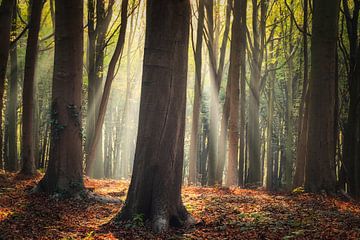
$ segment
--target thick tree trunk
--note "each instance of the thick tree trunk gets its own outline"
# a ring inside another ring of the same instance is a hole
[[[305,177],[305,190],[312,192],[319,192],[323,190],[331,193],[335,191],[336,187],[335,168],[334,120],[335,102],[335,63],[337,44],[337,33],[338,17],[340,1],[336,0],[330,2],[326,0],[314,1],[313,28],[312,34],[311,59],[312,65],[311,70],[310,93],[309,116],[309,130],[308,134]]]
[[[187,223],[192,219],[182,204],[181,195],[181,187],[184,143],[187,71],[190,6],[188,1],[164,0],[152,0],[147,2],[147,25],[145,45],[144,64],[141,98],[139,128],[132,179],[125,205],[117,219],[124,220],[132,220],[135,214],[144,214],[144,218],[152,221],[153,231],[158,232],[167,230],[170,225],[178,226]]]
[[[82,150],[81,113],[82,73],[83,65],[83,0],[55,0],[55,48],[54,73],[52,91],[52,108],[51,116],[52,120],[51,139],[51,146],[49,164],[45,175],[38,185],[37,190],[49,193],[57,193],[65,195],[77,195],[83,192],[84,188],[83,179],[83,170],[82,166],[83,158]]]
[[[34,175],[36,171],[34,155],[33,131],[34,109],[34,83],[36,63],[37,56],[38,50],[38,40],[43,2],[42,0],[33,0],[31,4],[31,13],[29,25],[29,32],[28,36],[25,60],[24,85],[23,86],[23,112],[22,119],[23,123],[22,128],[23,133],[22,138],[22,159],[23,163],[21,173],[25,175]]]
[[[204,0],[199,0],[198,18],[197,31],[197,36],[195,54],[195,73],[194,96],[193,113],[192,118],[191,141],[190,145],[189,168],[189,184],[197,184],[197,170],[196,166],[198,154],[199,136],[199,120],[200,116],[201,94],[202,58],[202,45],[203,41],[204,19],[205,15],[204,6]]]
[[[15,0],[2,0],[0,7],[0,65],[0,156],[3,156],[2,152],[3,148],[2,123],[3,125],[3,102],[5,82],[6,72],[9,52],[10,44],[11,23],[14,6],[16,2]]]
[[[234,186],[238,184],[237,178],[238,176],[238,154],[239,132],[239,97],[240,99],[239,90],[240,69],[241,61],[241,37],[242,33],[241,18],[241,1],[235,1],[233,14],[234,18],[232,25],[231,36],[230,64],[229,69],[230,92],[230,103],[229,126],[229,136],[228,134],[229,141],[228,164],[227,179],[226,186]]]

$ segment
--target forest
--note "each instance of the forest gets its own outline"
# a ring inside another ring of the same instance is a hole
[[[360,239],[360,0],[0,0],[0,239],[279,239]]]

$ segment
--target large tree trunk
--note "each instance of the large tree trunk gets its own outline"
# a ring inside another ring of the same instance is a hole
[[[229,186],[233,186],[238,184],[237,178],[238,176],[238,154],[239,132],[239,97],[240,99],[239,91],[239,87],[241,56],[241,35],[245,33],[241,32],[242,28],[241,23],[241,7],[242,3],[239,1],[235,1],[234,6],[233,14],[234,18],[232,25],[230,59],[229,73],[230,89],[230,103],[229,126],[229,136],[228,134],[229,141],[228,164],[227,178],[226,185]]]
[[[14,6],[16,2],[15,0],[2,0],[0,7],[0,64],[0,156],[2,156],[3,144],[2,128],[3,118],[2,114],[3,110],[3,100],[5,83],[6,71],[10,45],[10,41],[11,23]]]
[[[144,64],[139,123],[139,128],[132,179],[125,205],[117,219],[124,220],[131,220],[137,214],[144,214],[144,218],[152,221],[152,227],[155,232],[160,232],[168,229],[169,225],[182,225],[188,222],[191,218],[182,203],[181,196],[181,189],[184,141],[187,72],[190,7],[189,1],[163,0],[152,0],[147,2],[147,24],[145,45]]]
[[[42,0],[33,0],[31,4],[31,13],[29,25],[29,32],[28,36],[25,60],[24,85],[23,86],[23,112],[22,119],[23,123],[22,128],[23,133],[22,138],[22,159],[23,163],[21,173],[25,175],[34,175],[36,171],[34,155],[33,131],[34,109],[34,83],[36,63],[37,56],[38,50],[38,39],[40,27],[41,15],[43,3]]]
[[[311,52],[312,52],[311,60],[312,64],[311,70],[310,93],[309,116],[309,128],[307,146],[307,158],[305,176],[305,190],[312,192],[319,192],[323,190],[330,192],[334,192],[336,188],[335,167],[334,118],[335,104],[335,64],[337,44],[337,31],[339,7],[340,0],[333,1],[319,0],[314,2],[313,27]]]
[[[198,156],[199,134],[199,121],[200,113],[201,95],[202,61],[202,45],[203,41],[204,19],[205,12],[204,9],[204,0],[199,0],[198,14],[197,35],[196,45],[195,52],[195,74],[194,95],[194,99],[192,121],[191,138],[189,160],[189,184],[197,184],[197,170],[196,165]]]
[[[39,183],[37,189],[49,193],[59,193],[67,195],[77,195],[84,190],[82,165],[83,159],[82,149],[81,106],[82,77],[83,61],[83,0],[55,0],[55,48],[54,71],[52,91],[52,105],[51,120],[52,124],[51,135],[51,146],[49,164],[45,176]]]

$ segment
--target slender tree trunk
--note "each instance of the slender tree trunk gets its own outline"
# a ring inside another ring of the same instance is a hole
[[[304,182],[304,178],[305,166],[306,158],[305,160],[306,152],[307,131],[308,103],[307,99],[309,95],[308,90],[308,35],[307,37],[308,31],[308,0],[303,0],[304,4],[303,31],[303,55],[304,61],[303,78],[303,85],[299,116],[300,121],[299,124],[298,137],[296,159],[296,164],[294,177],[293,182],[293,188],[296,188],[302,186]]]
[[[230,59],[229,73],[230,89],[230,103],[229,126],[229,141],[228,164],[227,179],[226,186],[233,186],[238,184],[237,178],[238,176],[238,154],[239,132],[239,107],[240,89],[239,82],[240,76],[241,54],[241,37],[242,33],[241,18],[241,1],[235,1],[233,15],[234,17],[232,25]]]
[[[14,6],[16,2],[15,0],[2,0],[0,7],[0,65],[0,156],[3,156],[2,152],[3,148],[3,137],[2,133],[3,115],[3,102],[5,83],[6,72],[9,52],[10,44],[11,23]]]
[[[348,74],[348,84],[350,97],[349,108],[349,112],[347,117],[347,121],[344,133],[344,146],[343,150],[344,154],[343,161],[343,172],[346,178],[346,181],[348,185],[348,191],[350,195],[358,199],[360,198],[360,173],[359,175],[360,167],[360,128],[359,124],[360,120],[360,83],[359,79],[360,69],[360,47],[358,39],[358,23],[360,8],[360,1],[354,1],[354,7],[352,13],[349,6],[348,0],[343,0],[344,14],[345,16],[349,42],[349,64],[350,68]]]
[[[45,175],[38,185],[37,190],[49,193],[59,193],[63,195],[77,195],[84,191],[82,162],[83,160],[82,147],[81,116],[82,71],[83,67],[83,0],[55,0],[55,48],[54,73],[52,91],[52,108],[51,116],[52,120],[51,139],[51,146],[49,164]]]
[[[189,1],[161,0],[147,1],[147,25],[145,45],[143,79],[141,97],[139,128],[133,174],[126,202],[118,218],[122,220],[132,220],[135,214],[144,214],[144,218],[152,221],[153,231],[158,232],[167,230],[170,225],[182,225],[192,220],[182,203],[181,196],[181,189],[184,141],[187,73],[190,6]]]
[[[241,33],[240,39],[241,43],[240,50],[240,60],[241,64],[240,69],[240,114],[239,137],[239,153],[238,182],[239,186],[243,186],[244,182],[244,174],[245,152],[245,123],[246,115],[245,117],[246,111],[245,112],[246,104],[246,46],[247,42],[246,38],[247,18],[247,0],[241,0],[241,29]]]
[[[305,190],[312,192],[319,192],[323,190],[331,193],[335,191],[336,187],[335,166],[334,122],[335,100],[335,61],[337,45],[337,35],[339,7],[340,0],[333,1],[319,0],[314,2],[313,26],[311,50],[312,54],[311,59],[312,64],[311,71],[310,92],[311,90],[309,109],[309,128],[307,146],[307,160],[305,174]]]
[[[253,0],[253,9],[252,13],[253,25],[253,37],[252,62],[250,87],[249,106],[249,124],[248,128],[249,132],[248,137],[249,135],[249,167],[247,181],[250,184],[257,184],[261,183],[261,170],[260,147],[259,118],[260,91],[261,71],[262,64],[263,58],[265,31],[266,13],[267,5],[266,0],[261,0],[258,8],[257,0]],[[260,7],[260,22],[258,19],[259,16],[258,11]]]
[[[29,25],[29,32],[26,51],[25,62],[24,82],[23,91],[23,113],[22,117],[23,125],[22,132],[23,130],[22,141],[22,161],[23,163],[21,173],[25,175],[34,175],[36,171],[34,155],[33,131],[34,109],[34,83],[36,63],[37,56],[38,50],[38,39],[40,28],[41,15],[43,3],[42,0],[32,0],[31,7],[31,13]]]
[[[197,184],[197,170],[196,166],[198,154],[199,136],[199,120],[200,116],[201,94],[201,89],[202,67],[202,45],[203,41],[204,19],[205,14],[204,7],[204,0],[199,0],[198,18],[197,31],[197,36],[195,54],[195,75],[194,94],[193,113],[192,118],[191,141],[190,146],[189,169],[189,184]]]
[[[222,183],[225,161],[226,161],[227,139],[228,126],[230,107],[230,81],[226,86],[226,94],[225,101],[222,107],[223,111],[222,116],[220,122],[221,123],[220,127],[220,131],[218,140],[216,164],[215,163],[216,168],[215,183],[221,185]],[[230,22],[232,5],[232,1],[228,0],[227,3],[226,13],[225,20],[225,27],[224,34],[220,51],[219,67],[218,68],[216,77],[217,77],[216,83],[218,83],[217,96],[218,94],[218,105],[219,103],[219,92],[223,74],[225,57],[228,39],[228,37],[230,30]],[[219,26],[219,23],[216,25]],[[219,2],[217,6],[218,8]]]
[[[115,68],[118,61],[122,53],[125,40],[126,29],[127,23],[127,12],[128,0],[123,0],[121,8],[121,25],[119,33],[119,36],[115,50],[110,62],[102,96],[97,117],[96,119],[96,123],[93,137],[90,144],[89,150],[86,161],[86,174],[89,175],[93,166],[97,147],[100,141],[104,119],[109,98],[112,82],[115,76]]]
[[[17,43],[14,43],[10,48],[10,70],[8,83],[8,87],[7,98],[8,96],[7,105],[7,120],[5,124],[4,150],[5,170],[12,172],[18,171],[17,145],[16,133],[17,109],[17,92],[18,70],[18,58]],[[15,38],[17,34],[17,15],[13,14],[12,18],[11,31],[11,35]],[[13,11],[16,12],[16,5],[15,3]]]

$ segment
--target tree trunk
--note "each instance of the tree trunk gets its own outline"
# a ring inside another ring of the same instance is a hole
[[[252,184],[257,184],[261,183],[261,170],[260,147],[259,118],[260,91],[261,71],[263,57],[265,32],[266,12],[267,5],[265,0],[261,0],[258,8],[258,5],[257,0],[252,0],[253,4],[252,18],[253,20],[253,37],[252,62],[250,87],[249,106],[249,124],[248,128],[249,132],[248,136],[249,146],[249,168],[248,172],[247,183]],[[258,19],[258,9],[260,7],[260,22]]]
[[[336,0],[330,2],[326,0],[314,1],[313,27],[311,53],[312,51],[311,61],[312,65],[311,70],[310,93],[309,116],[309,128],[307,146],[305,178],[305,190],[312,192],[319,192],[323,190],[330,193],[335,192],[336,188],[335,167],[334,121],[335,101],[335,68],[338,17],[340,1]]]
[[[298,139],[297,146],[296,161],[295,172],[293,182],[293,188],[301,187],[304,183],[305,161],[306,151],[307,131],[308,133],[307,127],[308,119],[307,121],[308,113],[308,95],[309,97],[308,88],[308,35],[307,37],[308,31],[308,0],[304,0],[303,35],[303,48],[304,66],[303,85],[301,101],[299,113],[299,117],[300,123],[299,121]]]
[[[344,154],[343,163],[343,172],[345,172],[346,181],[348,185],[348,191],[350,195],[358,199],[360,198],[360,173],[359,175],[360,167],[360,123],[360,79],[359,75],[360,73],[360,48],[358,38],[358,23],[360,8],[360,1],[354,1],[354,7],[352,13],[350,11],[348,0],[343,0],[344,12],[345,17],[349,43],[349,64],[350,68],[348,74],[348,83],[350,98],[348,115],[344,135],[344,146],[343,150]]]
[[[226,186],[234,186],[238,184],[237,178],[238,176],[238,154],[239,132],[239,97],[240,99],[239,90],[240,69],[241,61],[241,35],[245,33],[241,32],[242,28],[241,23],[242,19],[241,12],[241,7],[242,3],[239,1],[235,1],[234,6],[233,15],[234,17],[232,25],[230,59],[229,73],[230,89],[230,103],[229,126],[229,133],[228,137],[229,141],[228,164],[227,179]]]
[[[26,50],[25,63],[24,81],[23,90],[23,112],[22,119],[23,123],[22,128],[23,126],[22,145],[22,159],[23,163],[21,172],[22,174],[31,176],[36,173],[35,161],[34,156],[33,130],[34,110],[34,83],[36,63],[37,56],[38,50],[38,40],[43,2],[42,0],[33,0],[31,3],[31,13],[29,25],[29,30]]]
[[[3,125],[3,102],[5,83],[6,71],[10,45],[11,22],[14,6],[16,2],[15,0],[2,0],[0,7],[0,65],[0,156],[3,156],[2,152],[3,148],[2,123]]]
[[[215,163],[216,168],[215,183],[221,186],[222,182],[224,169],[226,159],[227,141],[228,126],[230,107],[230,82],[226,84],[226,92],[225,101],[222,107],[222,116],[220,122],[221,123],[218,141],[217,152],[216,165]],[[232,1],[228,0],[227,4],[225,20],[225,27],[224,34],[220,51],[220,55],[219,66],[217,72],[217,78],[216,83],[219,84],[217,92],[218,96],[218,105],[220,102],[219,95],[220,87],[222,80],[223,71],[228,38],[230,30],[230,21],[231,17]],[[216,7],[219,7],[219,1]],[[221,25],[218,22],[217,26]]]
[[[245,112],[246,104],[246,47],[247,41],[246,36],[247,20],[246,22],[247,16],[247,0],[241,0],[241,29],[241,33],[240,39],[241,43],[240,50],[240,60],[241,64],[240,71],[240,112],[239,135],[240,140],[239,143],[239,153],[238,182],[239,186],[243,186],[244,182],[244,175],[245,153],[245,123],[246,115],[245,117],[246,111]]]
[[[204,0],[199,0],[198,18],[197,31],[197,36],[195,53],[195,74],[194,95],[194,99],[192,121],[191,138],[189,160],[189,181],[188,179],[189,184],[197,184],[197,171],[196,166],[198,154],[199,136],[199,121],[200,113],[201,95],[202,61],[202,47],[203,39],[204,19],[205,15],[204,8]]]
[[[45,175],[38,185],[37,190],[49,193],[58,193],[64,195],[77,195],[83,192],[84,188],[83,179],[83,170],[82,166],[83,156],[82,152],[81,111],[82,76],[83,62],[83,0],[55,0],[55,48],[54,73],[52,91],[52,105],[51,120],[52,124],[51,135],[51,146],[49,164]]]
[[[17,93],[18,71],[18,64],[17,43],[14,43],[10,48],[10,71],[8,85],[8,96],[7,113],[8,113],[7,120],[5,128],[6,128],[4,142],[4,157],[6,154],[5,163],[5,169],[8,171],[14,172],[18,170],[17,142]],[[13,13],[12,20],[11,33],[12,37],[16,37],[17,33],[17,15]],[[16,12],[16,5],[15,3],[13,11]]]
[[[187,68],[190,8],[189,1],[161,0],[147,1],[147,24],[145,45],[144,64],[139,123],[139,128],[132,179],[125,205],[117,219],[124,220],[131,220],[137,214],[143,214],[145,219],[152,220],[152,227],[155,232],[161,232],[167,230],[170,225],[178,226],[189,222],[191,218],[182,203],[181,196],[181,189],[183,158],[185,121]]]
[[[101,99],[99,107],[98,114],[96,117],[96,122],[94,131],[94,135],[90,141],[89,150],[86,161],[86,167],[85,171],[88,176],[91,172],[94,164],[96,154],[96,150],[102,137],[102,128],[106,112],[106,110],[110,94],[111,87],[113,80],[115,76],[115,68],[120,57],[122,53],[125,40],[127,21],[128,16],[127,15],[128,0],[123,0],[121,8],[121,25],[119,33],[119,36],[115,50],[109,65],[103,92],[101,96]]]

